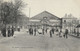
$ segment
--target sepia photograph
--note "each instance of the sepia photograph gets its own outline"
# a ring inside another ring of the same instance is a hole
[[[79,41],[80,37],[80,0],[0,0],[0,51],[80,51],[80,39]]]

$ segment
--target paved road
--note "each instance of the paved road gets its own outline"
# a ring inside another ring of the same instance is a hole
[[[49,37],[49,34],[44,35],[40,35],[42,34],[36,36],[32,36],[28,34],[25,32],[18,32],[13,36],[15,37],[11,37],[7,38],[9,37],[1,39],[0,42],[0,51],[80,51],[80,39],[69,36],[68,39],[62,37],[62,38],[59,37],[55,35],[54,34],[52,38]]]

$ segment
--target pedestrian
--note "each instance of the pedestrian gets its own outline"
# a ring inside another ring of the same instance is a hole
[[[52,37],[52,28],[50,31],[50,37]]]
[[[20,33],[20,27],[18,25],[18,28],[17,28]]]
[[[31,28],[29,28],[29,33],[31,36]]]
[[[6,38],[6,27],[3,27],[1,31],[1,32],[4,38],[5,36]]]
[[[60,29],[59,33],[59,37],[63,37],[61,36],[62,30],[62,29]]]
[[[33,35],[33,28],[30,28],[30,35]]]
[[[12,37],[14,34],[14,27],[12,25]]]
[[[65,29],[65,32],[64,37],[67,38],[68,38],[68,29]]]
[[[48,28],[46,28],[45,32],[46,31],[47,34]]]
[[[59,35],[59,31],[57,27],[56,29],[56,35],[58,36]]]
[[[11,35],[11,30],[9,25],[8,32],[8,37],[12,36]]]
[[[43,36],[44,34],[44,28],[42,30],[43,32]]]
[[[57,27],[56,32],[58,32],[59,31]]]
[[[36,31],[37,31],[35,27],[34,32],[34,36],[36,36]]]
[[[54,34],[54,28],[52,28],[52,34]]]

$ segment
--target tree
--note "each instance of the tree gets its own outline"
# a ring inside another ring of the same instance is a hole
[[[10,8],[9,4],[11,3],[5,2],[3,3],[1,3],[0,8],[0,13],[2,25],[2,28],[0,29],[3,29],[5,27],[6,30],[6,26],[8,22],[7,23],[8,17],[10,14]]]
[[[3,25],[1,26],[3,26],[1,30],[2,30],[2,34],[5,38],[6,36],[6,29],[7,17],[8,17],[10,13],[9,9],[10,9],[7,2],[3,2],[5,3],[1,3],[0,8],[1,21],[3,22]]]
[[[17,21],[20,15],[22,15],[21,9],[22,9],[24,5],[22,1],[23,0],[15,0],[14,9],[14,13],[15,17],[14,15],[15,19],[15,23],[17,23]]]
[[[20,20],[20,15],[22,15],[22,14],[21,10],[24,5],[22,1],[20,0],[15,0],[14,4],[13,2],[4,2],[0,3],[0,12],[1,20],[3,24],[3,26],[4,24],[6,29],[6,25],[9,24],[16,23],[15,26],[17,24],[18,20],[19,18]]]
[[[9,24],[16,23],[17,24],[19,18],[20,20],[20,15],[22,15],[21,9],[22,9],[24,5],[22,1],[20,0],[15,0],[14,4],[13,2],[3,2],[0,7],[1,7],[0,12],[1,10],[1,18],[3,22],[3,24],[6,24],[4,25]]]

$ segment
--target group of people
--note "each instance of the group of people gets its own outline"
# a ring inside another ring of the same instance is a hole
[[[7,35],[9,37],[14,35],[14,27],[13,26],[11,27],[9,26],[6,30],[6,27],[3,27],[1,31],[2,35],[2,36],[6,37]],[[7,33],[6,34],[6,32],[7,32]]]
[[[63,36],[64,38],[68,38],[68,33],[69,33],[68,29],[65,29],[63,33],[62,29],[58,30],[57,28],[56,31],[57,32],[59,32],[56,34],[60,36],[58,37],[62,37]],[[51,38],[54,33],[55,29],[52,28],[50,31],[50,36]],[[62,33],[63,35],[61,35]]]
[[[9,27],[8,30],[8,37],[15,35],[14,34],[14,27],[12,26],[13,27]]]
[[[29,34],[32,35],[36,36],[37,32],[39,34],[43,34],[44,35],[46,31],[47,34],[47,29],[45,30],[46,29],[41,29],[33,28],[29,28]]]
[[[69,33],[68,29],[65,29],[64,33],[62,30],[63,29],[58,29],[60,30],[52,28],[51,28],[49,32],[51,38],[52,37],[54,33],[55,35],[55,32],[59,32],[56,34],[60,36],[58,37],[62,37],[63,36],[64,38],[68,38],[68,31]],[[42,32],[39,32],[38,29],[34,28],[33,30],[33,28],[29,28],[29,34],[32,35],[36,36],[37,32],[39,33],[37,34],[43,34],[44,35],[46,31],[47,34],[48,29],[42,29],[41,28]],[[63,35],[61,35],[62,33]]]
[[[33,35],[36,36],[36,30],[37,32],[36,27],[33,31],[33,28],[29,28],[29,34],[31,35],[35,34]]]

